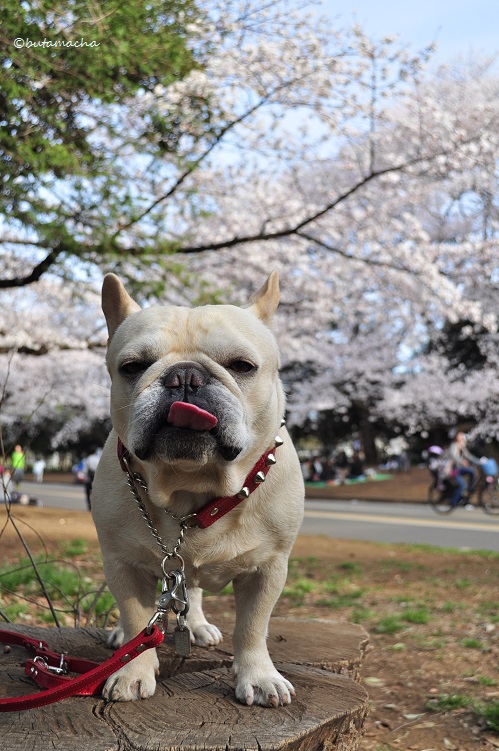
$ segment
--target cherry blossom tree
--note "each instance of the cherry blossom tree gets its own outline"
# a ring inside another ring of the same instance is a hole
[[[78,435],[101,423],[105,429],[109,408],[109,380],[104,365],[104,345],[98,294],[87,290],[76,290],[55,280],[43,280],[23,294],[17,290],[2,293],[2,322],[0,339],[0,413],[3,441],[6,446],[21,441],[23,445],[32,445],[44,454],[60,447],[69,447],[78,442]]]
[[[267,195],[252,222],[239,229],[227,207],[217,221],[215,235],[200,219],[218,212],[218,200],[226,185],[242,199],[244,191],[259,189],[272,171],[291,187],[305,161],[316,164],[327,151],[338,151],[338,139],[347,140],[368,132],[372,151],[376,132],[385,118],[382,96],[405,94],[427,55],[408,54],[390,39],[373,46],[358,27],[344,31],[292,9],[282,0],[250,4],[237,1],[200,5],[203,23],[189,25],[196,47],[212,49],[202,65],[173,82],[160,79],[155,87],[150,84],[116,104],[90,98],[74,110],[73,118],[84,120],[94,152],[100,156],[100,167],[72,176],[51,170],[40,189],[26,185],[24,203],[33,209],[4,218],[5,232],[0,237],[4,250],[2,287],[25,286],[52,270],[71,275],[76,257],[83,264],[120,263],[121,256],[133,261],[134,270],[161,263],[168,251],[187,254],[295,236],[338,207],[349,195],[387,171],[403,169],[401,164],[364,163],[346,173],[337,188],[315,203],[299,184],[286,208]],[[149,123],[160,120],[165,127],[154,136]],[[38,97],[42,98],[47,82],[43,77],[38,83]]]
[[[282,272],[282,303],[274,325],[281,347],[291,424],[302,424],[310,413],[331,410],[347,415],[352,406],[362,415],[365,444],[369,425],[381,418],[410,432],[464,418],[480,423],[491,437],[497,435],[497,399],[490,379],[497,352],[497,169],[499,121],[499,82],[490,61],[464,61],[433,71],[426,68],[430,50],[415,55],[393,38],[372,42],[359,27],[341,30],[276,1],[262,7],[234,2],[218,7],[210,3],[209,21],[198,34],[208,36],[214,51],[204,66],[177,82],[141,93],[114,115],[115,138],[97,129],[93,135],[115,167],[115,189],[98,192],[98,181],[88,181],[78,193],[78,221],[64,226],[75,242],[58,255],[26,297],[17,290],[3,293],[9,310],[1,334],[4,375],[11,366],[1,411],[12,425],[19,414],[20,392],[31,396],[21,402],[27,415],[40,400],[39,385],[57,383],[37,411],[41,417],[70,404],[66,429],[54,432],[54,446],[106,412],[106,375],[96,365],[105,341],[95,290],[102,271],[113,270],[122,275],[139,299],[186,304],[218,300],[244,304],[272,267]],[[4,287],[20,285],[54,248],[24,245],[4,226]],[[482,360],[480,369],[463,369],[440,345],[446,322],[478,337]],[[154,110],[183,124],[173,152],[145,147],[138,137]],[[35,299],[37,311],[49,288],[51,300],[37,316],[26,313]],[[200,100],[209,102],[209,120],[196,118]],[[70,291],[77,290],[76,316],[70,313]],[[35,378],[41,360],[47,363],[42,380]],[[71,362],[78,366],[72,382]]]

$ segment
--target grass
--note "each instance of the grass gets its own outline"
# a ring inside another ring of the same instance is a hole
[[[480,675],[479,677],[478,675],[478,680],[481,685],[488,686],[497,686],[498,684],[497,680],[489,678],[485,676]]]
[[[426,708],[434,711],[443,712],[447,712],[468,707],[472,705],[473,699],[469,696],[458,694],[443,694],[429,701]]]
[[[374,627],[374,631],[379,634],[384,634],[391,635],[396,633],[405,627],[401,621],[400,616],[390,615],[380,619]]]
[[[477,639],[473,638],[463,638],[460,643],[465,647],[471,649],[478,649],[482,650],[486,647],[483,642]]]
[[[418,609],[407,609],[403,611],[402,617],[406,622],[417,624],[426,624],[430,619],[430,615],[429,611],[425,608],[420,608]]]
[[[405,546],[408,550],[431,553],[429,554],[439,556],[455,555],[464,556],[469,555],[494,560],[499,559],[499,552],[482,549],[483,550],[472,550],[449,547],[443,547],[426,544],[412,543]]]
[[[19,617],[21,615],[28,613],[29,609],[27,604],[23,603],[18,603],[16,602],[11,604],[4,607],[3,611],[7,617],[11,622],[15,622]]]
[[[93,610],[96,615],[102,615],[106,613],[114,607],[114,599],[110,592],[105,591],[100,594],[98,593],[89,593],[84,595],[80,600],[80,607],[84,613],[89,613]]]
[[[371,620],[374,616],[374,611],[366,607],[360,606],[362,607],[355,607],[352,611],[350,618],[354,623],[360,623]]]
[[[337,609],[349,607],[362,597],[362,590],[358,590],[348,593],[341,593],[334,597],[326,598],[319,598],[314,604],[319,607],[326,607],[332,609]]]
[[[85,540],[81,538],[79,538],[68,542],[67,544],[61,546],[61,553],[66,557],[77,557],[86,554],[87,550],[87,544]]]
[[[475,707],[475,713],[484,720],[487,726],[488,727],[495,732],[499,732],[499,701],[494,701],[496,702],[478,703]]]
[[[0,586],[4,589],[14,592],[25,586],[27,586],[33,581],[34,575],[33,569],[28,558],[23,558],[16,564],[14,568],[10,566],[3,566],[0,570]],[[40,558],[35,558],[37,563],[42,562]]]
[[[282,594],[283,597],[288,599],[294,606],[299,606],[305,602],[305,595],[315,590],[315,583],[303,577],[302,577],[293,581],[291,586],[285,587]]]
[[[373,659],[380,654],[375,675],[397,691],[397,703],[408,712],[423,712],[429,685],[439,694],[429,704],[433,712],[453,713],[452,722],[473,723],[492,732],[499,732],[499,703],[493,688],[499,684],[499,672],[496,668],[497,632],[483,625],[499,623],[499,610],[496,593],[499,556],[423,546],[381,545],[354,542],[348,547],[333,541],[323,558],[304,554],[290,560],[287,584],[274,614],[307,619],[317,617],[359,623],[368,631],[374,647]],[[117,616],[113,598],[105,587],[99,554],[88,552],[89,545],[80,537],[52,549],[53,556],[37,556],[36,561],[63,625],[105,626]],[[53,625],[52,616],[44,601],[29,561],[20,557],[0,564],[0,612],[13,621]],[[215,600],[207,598],[206,607],[209,618],[211,609],[231,616],[233,587],[230,583]],[[386,698],[374,695],[378,688],[371,686],[375,705],[385,706]],[[379,737],[379,748],[391,748]],[[412,685],[409,698],[404,685]],[[335,555],[336,544],[341,550]]]
[[[471,709],[477,720],[481,721],[490,729],[495,732],[499,732],[499,701],[486,702],[477,700],[473,697],[467,695],[457,694],[444,694],[433,699],[427,704],[426,709],[441,712],[450,712],[461,709]]]
[[[52,597],[62,596],[67,597],[72,597],[80,591],[81,583],[81,578],[77,568],[72,565],[68,565],[52,559],[48,560],[37,556],[35,561],[48,593]],[[28,558],[22,558],[14,569],[7,567],[0,568],[0,588],[13,592],[24,590],[24,594],[33,594],[39,589],[39,583],[34,573],[32,565]]]
[[[353,574],[358,574],[362,573],[362,567],[356,562],[348,561],[338,564],[338,568],[343,571],[347,571]]]
[[[76,539],[60,545],[55,557],[39,554],[33,557],[37,569],[43,582],[43,591],[29,558],[20,558],[13,564],[0,566],[0,610],[5,620],[12,622],[19,620],[30,620],[29,616],[34,611],[39,622],[46,625],[54,625],[54,616],[49,606],[47,598],[51,601],[61,625],[79,625],[84,621],[87,625],[102,626],[107,622],[109,615],[115,608],[114,599],[105,586],[100,565],[95,567],[95,572],[91,575],[87,574],[89,563],[86,540]]]
[[[290,614],[311,616],[316,608],[326,611],[334,611],[334,617],[362,624],[370,633],[377,650],[384,650],[395,658],[399,653],[401,675],[406,670],[405,659],[414,659],[415,654],[431,662],[433,675],[455,670],[456,691],[443,693],[450,682],[424,676],[426,685],[438,685],[442,692],[429,706],[434,711],[446,714],[455,713],[466,722],[473,721],[485,730],[496,730],[499,722],[498,703],[484,692],[498,683],[492,667],[486,677],[480,675],[471,653],[468,659],[472,664],[473,692],[467,693],[467,683],[460,685],[458,664],[462,666],[466,651],[479,653],[493,649],[494,635],[484,636],[481,624],[498,622],[499,614],[497,602],[493,598],[497,555],[480,553],[474,557],[471,552],[417,545],[402,546],[387,557],[381,553],[372,563],[358,560],[320,561],[304,557],[291,562],[284,597],[287,606],[296,609]],[[419,711],[424,711],[425,699],[423,695]],[[392,748],[389,744],[378,748]]]

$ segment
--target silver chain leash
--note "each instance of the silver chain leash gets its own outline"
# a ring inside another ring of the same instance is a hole
[[[179,525],[179,535],[171,551],[167,546],[153,522],[137,489],[137,484],[147,495],[148,491],[147,485],[140,474],[132,472],[130,468],[127,460],[123,458],[127,471],[127,478],[126,482],[143,518],[161,550],[163,554],[167,559],[179,557],[179,550],[184,538],[185,532],[189,526],[187,522],[193,515],[180,518],[176,516],[168,510],[164,508],[164,512],[169,515],[172,520],[176,521]]]
[[[177,653],[182,656],[189,656],[191,648],[190,631],[186,623],[186,616],[189,609],[189,600],[184,571],[184,561],[179,551],[184,539],[185,531],[189,528],[188,521],[194,514],[179,518],[165,508],[164,511],[175,521],[179,524],[179,535],[171,550],[167,546],[153,522],[138,491],[138,486],[147,494],[149,489],[140,474],[132,472],[127,459],[123,457],[127,473],[127,484],[142,516],[164,556],[161,565],[163,574],[161,592],[158,600],[157,609],[147,626],[149,632],[154,625],[158,625],[164,633],[168,628],[168,616],[170,609],[176,615],[177,625],[174,632],[174,642]],[[175,558],[179,563],[179,568],[166,570],[166,563]]]

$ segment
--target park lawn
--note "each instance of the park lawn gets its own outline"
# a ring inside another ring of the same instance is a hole
[[[456,749],[463,751],[499,748],[499,611],[497,588],[499,577],[499,554],[337,540],[327,538],[299,536],[291,558],[287,585],[274,613],[304,618],[303,639],[307,638],[306,619],[319,617],[358,622],[369,632],[372,648],[363,667],[363,681],[369,691],[372,706],[361,751]],[[61,625],[112,625],[118,616],[105,586],[95,530],[89,513],[29,508],[15,508],[16,523],[25,537],[56,608]],[[53,621],[18,539],[3,510],[0,514],[0,571],[1,575],[0,610],[17,623],[52,625]],[[205,597],[207,615],[222,626],[234,612],[230,591],[222,595]]]

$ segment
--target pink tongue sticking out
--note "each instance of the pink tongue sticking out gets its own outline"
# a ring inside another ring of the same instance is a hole
[[[178,401],[172,404],[166,421],[176,427],[201,431],[205,430],[209,430],[217,425],[218,421],[216,417],[210,413],[192,404]]]

